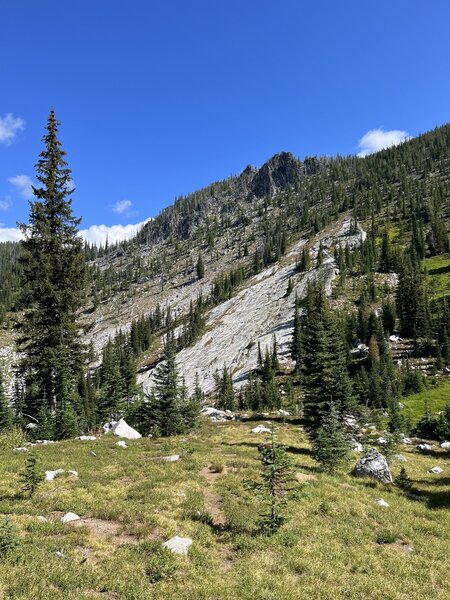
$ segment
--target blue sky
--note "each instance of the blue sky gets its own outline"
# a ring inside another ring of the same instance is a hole
[[[103,224],[108,227],[137,223],[156,214],[177,197],[238,172],[250,163],[259,165],[276,152],[286,149],[301,157],[306,155],[368,152],[450,121],[450,1],[397,0],[370,2],[354,0],[304,2],[299,0],[167,0],[163,3],[150,0],[40,0],[6,0],[2,3],[0,51],[0,235],[28,215],[27,197],[48,112],[53,105],[62,124],[60,134],[75,180],[74,211],[83,217],[82,228]],[[366,138],[366,149],[357,146],[365,133],[380,129]],[[101,230],[92,228],[92,239],[101,239]],[[109,234],[119,236],[128,230],[118,227]]]

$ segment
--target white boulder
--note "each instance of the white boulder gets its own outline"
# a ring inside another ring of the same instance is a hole
[[[96,436],[88,435],[83,435],[78,437],[75,439],[82,441],[94,441],[97,439]]]
[[[104,425],[103,430],[107,433],[112,433],[120,437],[128,439],[137,439],[142,437],[140,433],[127,424],[125,420],[122,418],[117,421],[113,421]]]
[[[234,420],[234,415],[228,411],[222,411],[213,407],[204,407],[200,412],[200,416],[208,417],[212,421],[221,421]]]
[[[78,478],[79,475],[77,471],[73,470],[69,470],[68,473],[73,476],[73,477]]]
[[[46,481],[50,481],[54,480],[57,476],[63,473],[64,473],[64,469],[56,469],[58,470],[50,471],[45,471],[45,479]]]
[[[169,550],[173,553],[181,555],[187,555],[189,547],[192,545],[193,541],[191,538],[184,538],[176,536],[163,543],[163,547],[167,548]]]
[[[265,433],[269,433],[272,431],[266,427],[262,426],[264,425],[259,425],[257,426],[251,430],[253,434],[254,433],[257,434]]]
[[[432,446],[429,444],[425,443],[421,443],[416,446],[416,449],[423,453],[427,453],[432,450]]]
[[[161,460],[168,462],[175,462],[180,460],[180,455],[169,455],[171,456],[160,457]]]
[[[61,521],[62,523],[66,523],[75,521],[80,520],[80,518],[77,514],[72,512],[67,512],[62,518],[61,516]]]
[[[445,441],[440,444],[440,446],[441,448],[446,449],[450,449],[450,443],[449,441]]]
[[[443,470],[440,466],[436,466],[428,470],[428,473],[439,474],[443,472]]]
[[[384,499],[380,498],[375,501],[377,505],[384,507],[389,507],[389,505]]]
[[[282,409],[280,409],[276,412],[281,416],[290,416],[290,412],[287,411]]]

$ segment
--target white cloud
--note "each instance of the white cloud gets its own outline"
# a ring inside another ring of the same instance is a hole
[[[94,225],[79,232],[82,238],[91,244],[99,245],[105,245],[106,241],[110,244],[130,239],[136,234],[149,219],[136,224],[105,226],[107,225]],[[7,241],[19,241],[23,237],[21,231],[15,228],[0,227],[0,242]]]
[[[0,242],[13,241],[18,242],[23,237],[22,234],[18,228],[17,228],[0,227]]]
[[[81,230],[80,233],[85,241],[98,246],[101,245],[105,245],[107,239],[109,244],[113,244],[120,241],[131,239],[142,227],[149,219],[146,220],[137,224],[117,225],[108,226],[104,225],[94,225],[85,230]]]
[[[397,145],[411,138],[406,131],[396,130],[385,131],[381,128],[369,130],[361,139],[358,144],[358,150],[359,148],[358,157],[363,157],[389,147]]]
[[[132,207],[133,203],[129,200],[124,199],[124,200],[117,201],[113,207],[112,208],[113,211],[118,214],[122,214],[129,211],[130,208]]]
[[[29,176],[25,175],[17,175],[8,179],[8,180],[16,189],[21,196],[27,199],[33,199],[33,192],[32,188],[33,182]]]
[[[6,197],[2,200],[0,200],[0,211],[5,211],[9,209],[11,205],[10,198],[10,196],[4,196]]]
[[[18,131],[23,130],[25,126],[25,122],[22,118],[18,117],[14,117],[11,113],[7,113],[4,117],[0,117],[0,143],[7,145],[10,145],[14,139]]]

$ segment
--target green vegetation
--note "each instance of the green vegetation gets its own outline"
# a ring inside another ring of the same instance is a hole
[[[333,476],[320,472],[310,454],[308,439],[294,424],[279,424],[278,441],[285,446],[304,482],[295,484],[295,493],[285,509],[286,522],[272,537],[261,536],[256,532],[261,503],[243,487],[246,479],[258,480],[260,465],[257,447],[262,438],[250,433],[251,424],[206,424],[194,435],[155,440],[143,439],[127,442],[127,450],[114,446],[117,438],[107,435],[94,442],[64,441],[36,448],[46,469],[77,469],[79,478],[64,474],[52,482],[43,482],[31,499],[17,499],[18,473],[23,467],[24,455],[11,451],[0,452],[0,513],[9,515],[20,534],[20,546],[10,551],[0,565],[0,590],[7,599],[91,600],[95,598],[211,600],[260,599],[293,600],[341,598],[381,600],[402,600],[407,589],[408,597],[444,600],[450,596],[447,561],[450,526],[448,517],[450,456],[439,450],[432,456],[421,455],[411,448],[404,448],[415,500],[398,488],[347,475]],[[194,539],[188,557],[177,557],[163,550],[160,544],[176,534]],[[59,517],[71,510],[82,517],[81,522],[63,525]],[[170,464],[156,458],[170,454],[181,454],[181,460]],[[445,469],[441,476],[426,472],[437,463]],[[208,464],[225,464],[220,474],[209,472]],[[383,496],[390,508],[378,507],[374,501]],[[400,464],[393,462],[392,471],[396,478],[400,472]],[[197,517],[208,513],[208,520]],[[41,514],[48,522],[36,519]]]
[[[450,256],[446,255],[438,255],[424,260],[424,264],[427,270],[429,277],[430,292],[433,299],[437,299],[450,296]]]
[[[425,403],[427,402],[432,416],[443,410],[446,404],[450,403],[450,378],[447,378],[438,385],[434,387],[430,387],[418,393],[402,398],[401,401],[405,407],[404,412],[409,415],[414,423],[418,421],[425,412]]]

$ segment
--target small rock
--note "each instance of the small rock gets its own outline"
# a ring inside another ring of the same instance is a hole
[[[393,483],[393,479],[389,469],[389,467],[385,458],[376,448],[372,448],[359,460],[355,467],[355,474],[358,476],[367,476],[375,478],[384,483]]]
[[[75,439],[82,441],[94,441],[97,439],[96,436],[84,435],[78,437]]]
[[[180,460],[180,455],[172,455],[170,456],[160,457],[161,460],[168,462],[175,462],[179,460]]]
[[[62,523],[66,523],[75,521],[80,520],[80,518],[77,514],[72,512],[67,512],[62,518],[61,516],[61,521]]]
[[[79,476],[78,472],[74,470],[69,470],[68,473],[74,477],[78,478]]]
[[[353,450],[358,453],[364,452],[363,451],[363,444],[357,440],[353,438],[350,438],[349,440],[349,444],[352,449]]]
[[[443,469],[441,467],[437,466],[434,467],[428,470],[428,473],[439,474],[443,472]]]
[[[58,551],[57,550],[55,554],[60,558],[65,558],[66,556],[62,550]]]
[[[377,439],[377,443],[381,445],[386,445],[388,443],[386,439],[387,438],[381,437],[380,437]]]
[[[192,545],[193,541],[191,538],[184,538],[176,536],[163,543],[163,547],[168,549],[172,552],[176,554],[183,555],[187,555],[189,547]]]
[[[440,444],[441,449],[442,448],[445,449],[449,449],[450,447],[450,442],[446,441],[445,441]]]
[[[64,469],[56,469],[58,470],[50,471],[45,471],[45,479],[46,481],[50,481],[54,480],[57,476],[63,473],[64,473]]]
[[[28,452],[28,448],[26,447],[17,447],[19,448],[14,448],[14,451],[19,452]]]
[[[404,443],[402,444],[408,445],[412,445],[412,440],[410,438],[406,437],[404,437],[402,441]]]
[[[290,416],[290,413],[288,411],[281,409],[280,409],[276,412],[281,416]]]
[[[126,448],[128,447],[125,441],[121,440],[119,440],[115,445],[119,447]]]
[[[407,460],[405,456],[401,454],[395,454],[394,456],[393,454],[393,459],[402,462],[407,462]]]
[[[29,430],[35,429],[39,426],[35,423],[31,423],[31,422],[29,423],[24,427]]]
[[[377,505],[385,507],[389,507],[389,505],[384,499],[380,498],[375,501]]]
[[[252,429],[251,431],[256,434],[266,433],[270,433],[272,431],[262,425],[259,425]]]
[[[91,449],[90,454],[95,457],[98,455],[92,450]]]
[[[425,454],[432,450],[432,446],[428,444],[424,443],[423,443],[416,445],[416,449]]]

